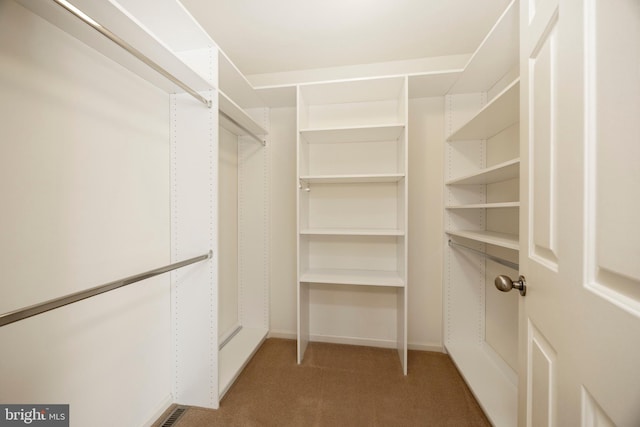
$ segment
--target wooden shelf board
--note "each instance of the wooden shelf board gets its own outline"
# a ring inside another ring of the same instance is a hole
[[[352,175],[330,175],[308,176],[301,176],[300,181],[307,183],[329,184],[352,183],[389,183],[401,181],[406,176],[403,174],[373,174],[369,175],[361,174],[354,174]]]
[[[476,209],[507,208],[516,208],[520,207],[520,202],[503,202],[499,203],[488,203],[478,204],[456,205],[450,205],[446,206],[446,209]]]
[[[451,88],[449,94],[485,92],[489,89],[510,70],[517,66],[519,62],[519,4],[518,0],[513,0],[506,9],[472,56],[459,78]]]
[[[445,347],[486,414],[493,425],[501,427],[517,426],[517,387],[493,359],[483,352],[480,346],[469,344],[455,344],[447,343]]]
[[[476,230],[447,230],[446,233],[451,236],[459,237],[468,239],[497,246],[515,250],[519,250],[519,240],[517,235],[490,231]]]
[[[445,185],[470,185],[487,184],[505,181],[511,179],[518,178],[520,169],[520,159],[517,158],[474,173],[447,181]]]
[[[200,91],[213,89],[214,85],[196,72],[182,61],[178,56],[177,52],[172,51],[167,44],[160,40],[150,33],[115,3],[107,1],[103,2],[98,2],[91,0],[77,0],[72,3],[92,19],[115,34],[171,74],[195,90]],[[168,93],[182,93],[185,91],[173,83],[120,47],[70,13],[51,1],[31,0],[18,0],[20,4],[84,43],[133,72],[152,84]]]
[[[404,287],[405,283],[403,279],[398,272],[365,270],[322,269],[311,269],[300,274],[300,282],[309,283],[336,284],[373,286],[394,287]]]
[[[362,142],[392,141],[398,139],[405,127],[403,124],[390,124],[386,125],[353,127],[328,128],[316,129],[306,129],[300,130],[301,137],[308,143],[339,143]]]
[[[459,77],[463,70],[453,70],[441,72],[409,75],[409,99],[418,98],[444,96],[449,90]]]
[[[405,77],[382,77],[384,78],[350,80],[324,83],[309,83],[300,85],[300,93],[304,99],[306,105],[320,105],[385,101],[399,101],[401,98],[405,81]]]
[[[265,135],[269,133],[221,90],[219,90],[218,93],[219,110],[225,113],[244,126],[256,135]],[[224,126],[226,128],[236,135],[247,135],[247,132],[224,118],[220,121]]]
[[[266,102],[262,98],[259,92],[255,90],[251,84],[246,78],[238,69],[223,51],[219,49],[218,62],[218,77],[220,90],[224,91],[230,99],[233,99],[242,109],[249,108],[258,108],[266,106]]]
[[[219,396],[222,398],[262,343],[267,336],[268,330],[260,328],[250,328],[244,327],[219,351]]]
[[[320,229],[314,228],[316,229],[300,229],[300,235],[324,235],[347,236],[404,236],[405,234],[404,230],[392,229],[348,229],[324,228]]]
[[[466,140],[487,139],[497,134],[510,126],[519,122],[519,78],[517,78],[471,119],[448,137],[448,141]]]

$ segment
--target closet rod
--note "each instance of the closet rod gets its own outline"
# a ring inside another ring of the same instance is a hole
[[[464,249],[480,255],[495,262],[518,271],[519,271],[519,264],[503,259],[498,257],[466,246],[455,242],[451,240],[448,241],[449,246],[462,248]]]
[[[65,0],[52,0],[57,4],[76,17],[128,52],[166,78],[184,90],[199,101],[206,105],[210,109],[212,106],[212,101],[205,98],[193,89],[173,75],[125,41],[92,19],[69,3]]]
[[[46,301],[42,303],[37,304],[6,313],[0,315],[0,326],[4,326],[43,313],[71,304],[141,281],[150,278],[202,261],[211,259],[213,255],[211,249],[208,253],[151,270],[91,288]]]
[[[260,138],[240,123],[234,119],[229,115],[223,111],[219,109],[219,114],[246,132],[250,136],[260,143],[264,146],[266,146],[266,142],[265,140]]]

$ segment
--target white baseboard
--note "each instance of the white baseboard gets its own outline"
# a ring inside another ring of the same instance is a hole
[[[153,425],[174,402],[172,395],[167,395],[157,407],[153,414],[147,422],[143,424],[143,427],[149,427]]]
[[[356,345],[377,347],[386,348],[396,348],[396,342],[394,341],[373,339],[366,339],[350,337],[346,337],[319,335],[311,335],[310,341],[329,343]],[[445,349],[441,343],[409,343],[407,347],[411,350],[437,352],[444,353]],[[268,334],[268,338],[275,338],[297,340],[297,335],[295,332],[279,330],[271,330]]]

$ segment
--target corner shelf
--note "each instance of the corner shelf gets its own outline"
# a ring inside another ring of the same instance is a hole
[[[512,68],[519,63],[519,4],[518,0],[513,0],[505,10],[468,62],[459,78],[447,93],[454,94],[483,92],[490,88]]]
[[[519,178],[520,164],[520,159],[516,158],[499,164],[489,168],[483,169],[475,173],[447,181],[445,185],[460,185],[487,184],[505,181],[511,179]]]
[[[490,231],[474,230],[458,230],[454,231],[448,229],[445,233],[451,236],[464,238],[467,239],[496,246],[503,247],[508,249],[519,250],[519,239],[517,235]]]
[[[470,120],[449,136],[448,141],[487,139],[519,121],[519,92],[520,82],[518,77]]]

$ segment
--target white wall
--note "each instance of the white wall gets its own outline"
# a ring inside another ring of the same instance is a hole
[[[409,175],[410,189],[409,228],[410,232],[409,247],[409,342],[410,348],[441,351],[442,347],[442,250],[443,246],[442,225],[444,134],[444,98],[410,99],[409,112]],[[273,108],[271,112],[271,218],[271,303],[270,336],[296,338],[296,185],[296,117],[294,108]],[[381,335],[377,330],[372,332],[371,336]]]
[[[3,199],[0,214],[0,312],[6,312],[170,263],[169,97],[63,32],[9,0],[1,0],[0,7],[0,193]],[[118,425],[143,425],[170,401],[170,315],[169,276],[162,276],[1,328],[0,401],[4,403],[70,403],[72,425],[114,426],[114,408],[118,408]]]

